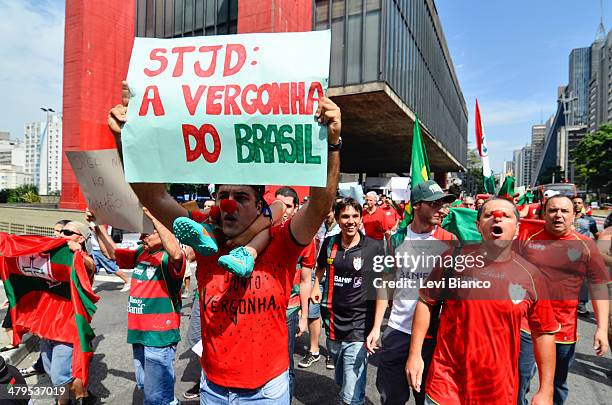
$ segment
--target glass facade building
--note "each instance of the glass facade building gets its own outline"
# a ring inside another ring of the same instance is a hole
[[[583,48],[577,48],[572,50],[569,57],[569,72],[568,95],[572,103],[571,115],[569,119],[568,125],[572,126],[579,125],[584,125],[588,124],[589,99],[589,83],[591,79],[591,47],[585,47]]]
[[[405,173],[409,171],[410,152],[413,126],[416,115],[420,120],[432,168],[434,172],[456,171],[465,166],[467,157],[467,108],[458,82],[433,0],[296,0],[296,4],[311,8],[311,30],[331,29],[330,89],[328,94],[343,110],[343,132],[346,136],[342,170],[346,172],[383,173]],[[239,10],[238,0],[136,0],[136,36],[166,38],[181,36],[216,35],[240,33],[239,21],[251,15],[243,15],[245,4],[262,4],[257,13],[280,13],[275,9],[265,10],[264,2],[241,3]]]
[[[461,90],[457,80],[433,1],[418,0],[315,0],[314,30],[331,28],[332,38],[330,77],[330,87],[343,86],[372,82],[386,82],[436,139],[441,142],[464,166],[467,158],[467,111]]]

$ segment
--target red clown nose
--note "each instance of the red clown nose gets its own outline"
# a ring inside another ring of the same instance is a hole
[[[209,215],[214,221],[218,221],[220,219],[221,211],[219,207],[215,205],[210,208]]]
[[[235,200],[227,199],[222,199],[220,203],[220,209],[224,212],[229,214],[233,214],[237,209],[237,204]]]
[[[504,214],[505,213],[501,210],[496,210],[492,212],[493,217],[496,218],[503,218]]]

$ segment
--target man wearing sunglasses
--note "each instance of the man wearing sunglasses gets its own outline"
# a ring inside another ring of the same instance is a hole
[[[374,326],[367,340],[367,348],[372,353],[380,348],[376,385],[381,397],[381,404],[404,404],[410,399],[410,388],[404,374],[412,332],[411,326],[418,298],[416,291],[406,288],[396,289],[393,295],[393,306],[387,327],[382,338],[382,349],[378,344],[383,319],[388,303],[387,297],[380,296],[376,303]],[[390,251],[402,255],[412,255],[417,254],[413,249],[417,243],[419,248],[427,248],[431,254],[438,255],[446,251],[448,246],[437,241],[455,240],[456,236],[441,228],[441,211],[445,203],[449,203],[455,200],[455,195],[445,193],[435,181],[431,180],[416,185],[411,194],[411,202],[413,206],[413,221],[408,227],[401,229],[390,238]],[[415,278],[427,278],[432,269],[420,266],[414,271],[398,267],[396,271],[396,279]],[[424,343],[422,353],[425,364],[424,376],[426,375],[435,345],[435,337],[430,337]],[[423,404],[425,399],[423,393],[414,391],[416,403]]]

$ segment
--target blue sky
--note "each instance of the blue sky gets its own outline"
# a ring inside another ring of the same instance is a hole
[[[589,46],[595,38],[601,14],[599,0],[436,0],[436,6],[469,112],[468,142],[475,143],[473,114],[477,97],[487,138],[492,168],[495,172],[501,172],[503,160],[512,160],[512,150],[519,148],[530,142],[531,126],[540,122],[542,116],[545,120],[556,111],[557,87],[568,83],[569,52],[574,48]],[[612,23],[612,2],[604,0],[604,25],[607,31]]]
[[[473,115],[475,98],[478,97],[487,138],[493,170],[500,173],[503,160],[512,160],[512,151],[529,143],[532,125],[548,118],[555,111],[557,87],[568,82],[568,56],[571,49],[590,45],[594,39],[600,17],[599,0],[436,0],[436,5],[469,112],[468,139],[474,143]],[[63,45],[64,25],[64,0],[42,0],[30,1],[0,0],[0,13],[2,20],[0,27],[0,95],[0,130],[9,130],[13,137],[22,137],[24,123],[46,119],[40,107],[62,108]],[[612,0],[604,0],[604,24],[612,26]]]
[[[64,25],[64,1],[57,0],[53,1],[41,0],[30,1],[14,0],[0,0],[0,15],[2,19],[0,26],[0,92],[0,131],[10,131],[13,138],[23,138],[24,123],[46,120],[45,114],[39,107],[49,107],[61,112],[62,106],[63,57]]]

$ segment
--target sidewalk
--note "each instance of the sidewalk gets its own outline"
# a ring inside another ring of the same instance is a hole
[[[23,338],[21,344],[16,348],[5,352],[1,352],[0,354],[5,360],[5,362],[11,365],[17,365],[23,361],[30,353],[39,350],[39,339],[37,336],[26,334]],[[123,283],[119,277],[102,272],[94,277],[97,282],[117,283]],[[6,331],[3,328],[0,332],[0,348],[13,344],[12,341],[9,337]],[[5,302],[6,296],[3,283],[0,283],[0,305]],[[0,323],[4,318],[8,309],[8,307],[4,308],[0,308]],[[131,278],[132,269],[123,271]]]

